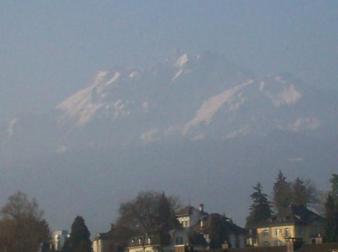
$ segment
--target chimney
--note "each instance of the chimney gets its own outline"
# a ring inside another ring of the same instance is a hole
[[[201,203],[199,206],[199,210],[200,212],[204,212],[204,204]]]

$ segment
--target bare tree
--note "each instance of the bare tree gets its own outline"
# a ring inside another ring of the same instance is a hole
[[[41,244],[43,242],[48,240],[49,236],[49,230],[47,222],[43,218],[43,211],[40,210],[37,202],[34,198],[30,200],[26,194],[21,192],[17,192],[8,198],[8,202],[6,204],[1,210],[2,219],[0,221],[0,250],[8,252],[19,252],[23,251],[28,252],[36,252]]]

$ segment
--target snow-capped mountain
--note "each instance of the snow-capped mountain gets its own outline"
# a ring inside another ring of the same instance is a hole
[[[294,132],[307,132],[319,130],[326,120],[325,115],[319,111],[325,110],[320,97],[315,97],[315,91],[301,82],[286,75],[274,75],[264,78],[257,78],[226,61],[222,56],[211,54],[193,55],[183,54],[174,60],[170,60],[149,69],[121,69],[98,72],[90,85],[70,96],[55,107],[58,112],[57,118],[59,127],[70,129],[70,134],[82,132],[81,139],[85,138],[93,132],[103,134],[102,138],[116,143],[124,144],[141,142],[148,143],[170,138],[181,138],[190,140],[213,139],[222,140],[252,134],[266,135],[275,130]],[[111,132],[107,138],[107,131]],[[96,141],[92,138],[89,142]]]
[[[90,210],[93,203],[99,209],[105,209],[106,199],[112,197],[112,191],[117,200],[141,190],[166,190],[187,199],[194,198],[218,209],[224,208],[222,201],[214,202],[208,195],[214,195],[213,199],[227,198],[231,203],[228,210],[235,218],[244,219],[246,212],[246,203],[236,201],[232,192],[237,191],[237,198],[248,197],[251,185],[259,181],[269,183],[279,169],[301,176],[316,178],[323,185],[333,168],[337,167],[338,137],[338,102],[335,93],[311,86],[288,74],[274,74],[264,77],[259,77],[229,62],[221,55],[209,53],[194,55],[184,53],[147,68],[117,68],[99,71],[86,86],[62,100],[47,114],[17,116],[0,127],[0,160],[3,177],[2,185],[13,189],[23,181],[24,189],[39,193],[35,186],[42,183],[50,195],[44,200],[52,207],[58,208],[52,198],[60,198],[59,194],[72,196],[63,204],[69,206],[70,214],[77,214],[79,210],[88,209],[88,214],[96,214]],[[104,214],[108,216],[112,208],[108,208]],[[72,201],[72,197],[78,197],[76,204]]]

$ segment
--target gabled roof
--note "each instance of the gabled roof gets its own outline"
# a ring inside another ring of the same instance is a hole
[[[94,240],[107,240],[111,239],[111,232],[107,232],[105,233],[97,233],[95,236]]]
[[[190,216],[195,209],[197,212],[197,209],[191,206],[187,206],[179,210],[176,214],[177,217]]]
[[[313,223],[315,221],[323,221],[324,219],[323,217],[311,210],[304,206],[291,206],[291,209],[293,217],[295,220],[296,221],[301,222],[305,224]]]
[[[189,205],[190,206],[187,206],[181,209],[176,213],[176,217],[178,217],[191,216],[193,212],[200,212],[203,216],[205,215],[209,215],[206,212],[202,211],[202,212],[198,209],[194,207]]]
[[[259,227],[269,226],[294,224],[297,225],[307,225],[316,222],[323,222],[324,218],[318,214],[308,208],[304,206],[291,205],[287,214],[281,215],[276,215],[256,226]]]
[[[213,213],[206,216],[203,218],[204,223],[203,224],[203,228],[201,228],[200,223],[196,224],[193,228],[194,228],[194,230],[202,232],[206,234],[208,233],[208,230],[212,219],[222,222],[224,226],[229,233],[230,234],[235,234],[237,235],[242,234],[246,234],[247,232],[247,230],[239,226],[232,222],[232,220],[220,214],[216,213]]]

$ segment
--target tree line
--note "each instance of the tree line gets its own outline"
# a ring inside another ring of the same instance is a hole
[[[291,205],[308,207],[309,204],[318,204],[320,201],[319,193],[315,186],[309,181],[305,181],[298,177],[293,181],[289,182],[282,172],[280,170],[273,185],[272,198],[270,202],[268,195],[263,192],[263,186],[258,182],[253,188],[253,192],[250,196],[252,202],[249,209],[249,214],[246,220],[246,227],[249,229],[254,228],[272,217],[273,215],[282,217],[288,215]],[[326,242],[338,242],[338,174],[332,174],[330,181],[330,188],[325,197],[324,209],[325,225],[325,236],[324,238]]]
[[[143,237],[150,236],[162,245],[168,245],[170,241],[170,231],[180,227],[175,214],[180,206],[178,199],[172,196],[168,196],[164,193],[148,191],[139,193],[135,198],[120,205],[118,217],[108,233],[111,240],[113,240],[111,251],[123,251],[132,237],[139,236]],[[25,193],[17,192],[8,198],[7,203],[0,209],[0,251],[13,252],[35,252],[40,249],[45,252],[54,250],[49,246],[50,236],[49,225],[43,216],[43,212],[34,198],[30,199]],[[263,190],[263,186],[258,182],[253,188],[253,192],[250,196],[252,201],[246,223],[246,228],[252,228],[276,214],[281,215],[286,215],[290,204],[306,206],[318,202],[318,191],[311,182],[298,178],[289,182],[282,172],[279,172],[274,184],[271,200]],[[330,189],[326,197],[324,214],[326,218],[325,233],[325,241],[330,242],[338,242],[338,174],[333,174],[330,180]],[[90,234],[83,217],[77,216],[72,223],[70,235],[63,247],[62,252],[92,252],[92,244],[90,238]],[[211,214],[210,223],[206,223],[210,236],[209,247],[214,248],[219,248],[228,234],[227,224],[229,220],[225,215]],[[205,244],[204,238],[197,232],[191,232],[189,239],[196,244]]]

